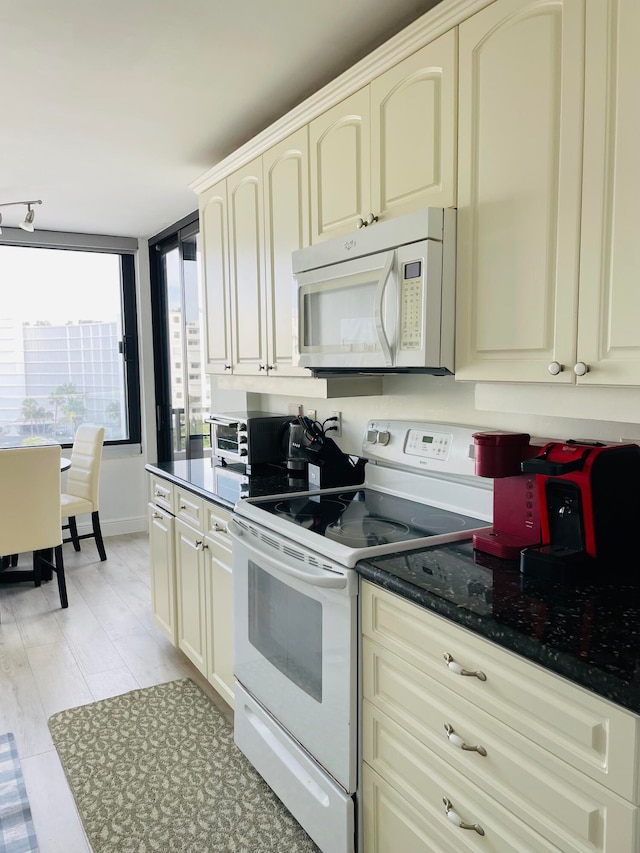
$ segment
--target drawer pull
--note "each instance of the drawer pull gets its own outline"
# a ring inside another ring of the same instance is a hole
[[[457,674],[464,676],[473,676],[482,681],[486,681],[487,679],[486,675],[481,671],[470,671],[466,670],[458,663],[457,663],[449,653],[445,653],[443,656],[448,668]]]
[[[155,497],[164,498],[166,499],[168,495],[169,494],[159,489],[155,489]]]
[[[180,504],[179,510],[184,511],[188,509],[187,505],[185,504]]]
[[[487,757],[487,752],[485,748],[479,745],[473,746],[466,744],[460,736],[456,734],[453,728],[449,723],[445,723],[444,726],[448,740],[455,746],[463,750],[476,752],[483,757]]]
[[[478,824],[470,824],[463,822],[460,816],[453,810],[453,806],[450,800],[446,798],[443,798],[443,802],[445,806],[445,812],[449,820],[459,827],[466,830],[475,830],[479,835],[484,836],[486,831]]]
[[[163,519],[164,515],[163,517],[160,513],[154,512],[152,514],[152,518],[155,519]]]

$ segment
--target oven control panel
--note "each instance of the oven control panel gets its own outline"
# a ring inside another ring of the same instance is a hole
[[[416,456],[429,458],[443,461],[447,459],[449,455],[452,439],[452,435],[448,433],[424,431],[417,429],[409,429],[406,434],[404,449],[405,453]]]
[[[421,421],[398,421],[391,419],[375,419],[368,422],[364,432],[361,455],[374,464],[400,467],[409,470],[469,476],[477,480],[475,473],[475,449],[473,434],[482,430],[473,426]]]

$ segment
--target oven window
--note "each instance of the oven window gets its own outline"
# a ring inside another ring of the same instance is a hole
[[[300,593],[266,572],[250,560],[248,566],[249,596],[249,642],[286,677],[318,702],[322,702],[322,607],[320,603]]]
[[[237,452],[238,448],[238,432],[237,427],[230,427],[219,425],[215,425],[216,435],[216,444],[218,449]]]

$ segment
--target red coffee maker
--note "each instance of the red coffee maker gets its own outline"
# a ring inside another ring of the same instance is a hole
[[[541,447],[531,446],[530,434],[488,431],[474,434],[475,452],[475,472],[478,476],[494,478],[493,526],[473,534],[473,548],[502,558],[519,559],[520,553],[525,547],[540,543],[540,524],[535,476],[529,473],[522,473],[521,466],[523,461],[539,453]]]

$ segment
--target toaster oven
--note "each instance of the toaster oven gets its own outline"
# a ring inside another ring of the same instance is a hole
[[[210,415],[205,421],[210,426],[212,455],[221,464],[243,464],[249,474],[256,466],[267,464],[283,464],[287,456],[288,425],[296,416],[257,411],[244,411]]]

